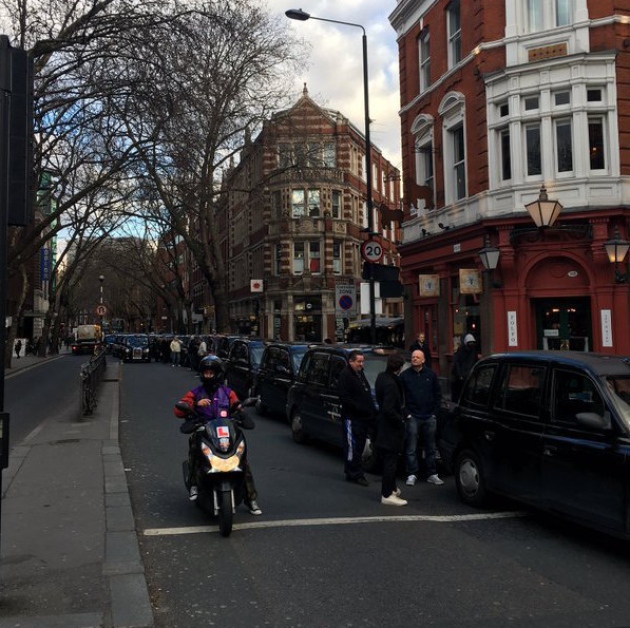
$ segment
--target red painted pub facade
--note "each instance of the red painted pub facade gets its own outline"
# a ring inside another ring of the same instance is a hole
[[[465,334],[474,333],[483,355],[503,350],[566,349],[630,355],[630,285],[628,276],[630,204],[630,3],[600,0],[399,0],[389,19],[399,38],[404,211],[401,263],[406,292],[407,338],[424,330],[441,375],[448,375],[452,354]],[[540,207],[554,210],[550,220],[535,213]]]

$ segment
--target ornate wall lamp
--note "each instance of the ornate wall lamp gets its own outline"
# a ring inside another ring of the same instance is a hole
[[[513,229],[510,235],[510,241],[514,244],[517,240],[523,236],[527,236],[527,240],[534,241],[541,239],[544,232],[548,231],[566,232],[578,238],[592,237],[592,230],[590,224],[579,224],[561,225],[555,226],[556,221],[564,208],[562,204],[557,200],[549,199],[545,186],[543,185],[540,190],[538,198],[525,206],[536,227],[531,227],[517,228]]]
[[[502,284],[494,280],[493,277],[494,272],[498,265],[500,255],[500,251],[497,247],[491,246],[489,235],[485,235],[484,246],[478,253],[485,271],[488,273],[491,287],[496,288],[501,288]]]
[[[615,227],[613,239],[603,243],[610,262],[614,264],[615,280],[616,283],[628,283],[629,279],[630,271],[626,270],[625,274],[619,271],[619,264],[622,264],[627,255],[630,248],[630,242],[621,239],[618,227]]]

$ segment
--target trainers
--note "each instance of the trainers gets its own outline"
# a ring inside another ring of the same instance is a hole
[[[417,481],[417,476],[412,474],[408,476],[406,481],[406,485],[411,486],[415,485],[415,484]]]
[[[255,515],[255,516],[262,515],[262,511],[258,504],[256,500],[253,500],[247,504],[250,514]]]
[[[428,483],[436,485],[442,485],[444,484],[443,480],[441,480],[437,474],[433,474],[428,477],[427,480]]]
[[[381,503],[385,505],[398,506],[405,506],[408,502],[392,493],[389,497],[381,497]]]
[[[193,501],[197,500],[198,496],[198,487],[194,485],[190,487],[189,500]]]
[[[401,490],[399,488],[395,488],[392,493],[394,495],[398,497],[402,496],[401,495]]]

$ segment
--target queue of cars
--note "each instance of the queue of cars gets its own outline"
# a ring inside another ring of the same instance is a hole
[[[630,538],[630,357],[563,351],[528,351],[492,355],[477,362],[465,384],[458,405],[445,398],[438,422],[438,445],[443,465],[452,472],[460,500],[474,507],[484,507],[495,493],[614,535]],[[227,382],[241,398],[258,397],[257,409],[260,414],[271,414],[288,421],[294,441],[301,444],[313,439],[341,447],[342,434],[338,379],[352,349],[361,349],[365,357],[365,373],[372,388],[394,347],[273,342],[235,336],[223,336],[207,340],[210,352],[221,355],[226,364]],[[132,361],[143,359],[144,338],[137,334],[114,346],[121,359]],[[369,445],[363,455],[366,471],[377,471],[378,462]]]

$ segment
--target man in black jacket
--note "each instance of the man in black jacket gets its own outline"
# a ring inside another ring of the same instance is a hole
[[[341,414],[343,434],[344,468],[346,480],[364,486],[369,486],[362,467],[362,457],[368,434],[375,426],[376,414],[376,409],[372,396],[370,386],[363,372],[365,357],[359,350],[352,350],[348,357],[348,365],[344,368],[339,377],[338,385],[341,404]]]

